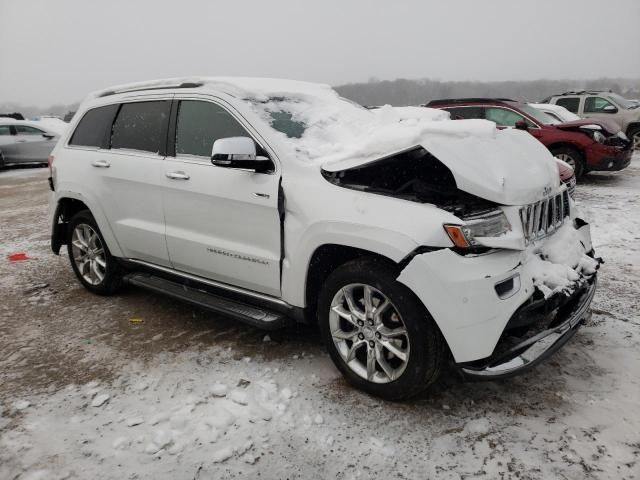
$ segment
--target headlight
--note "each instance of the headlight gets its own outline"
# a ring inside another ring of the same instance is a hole
[[[596,142],[600,143],[604,143],[606,139],[605,135],[599,131],[593,131],[592,133],[592,137]]]
[[[502,211],[494,211],[484,215],[464,219],[465,223],[462,225],[448,224],[444,224],[445,230],[456,247],[463,248],[468,248],[479,245],[477,238],[486,237],[496,237],[504,234],[511,230],[508,220]]]

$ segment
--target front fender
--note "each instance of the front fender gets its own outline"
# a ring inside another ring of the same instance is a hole
[[[338,222],[323,222],[311,226],[295,243],[291,240],[286,245],[284,250],[288,253],[283,262],[282,277],[282,290],[284,300],[293,305],[301,307],[305,306],[306,296],[305,292],[308,268],[312,257],[315,251],[324,245],[331,244],[356,248],[380,255],[398,263],[420,245],[406,235],[394,231],[363,225],[356,225]]]

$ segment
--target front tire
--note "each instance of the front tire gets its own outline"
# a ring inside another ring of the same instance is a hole
[[[116,292],[121,284],[121,277],[116,260],[110,253],[96,222],[89,210],[84,210],[75,214],[70,221],[67,232],[67,249],[72,267],[78,279],[88,291],[101,295],[110,295]]]
[[[553,147],[549,150],[553,156],[569,164],[574,170],[576,179],[582,176],[585,172],[585,163],[583,155],[577,150],[571,147],[559,146],[561,147]]]
[[[318,305],[318,318],[321,331],[331,357],[337,367],[351,384],[371,394],[390,400],[402,400],[418,395],[437,380],[444,362],[444,341],[438,328],[426,309],[412,291],[396,280],[397,274],[393,264],[377,258],[362,258],[349,262],[338,268],[330,275],[321,290]]]

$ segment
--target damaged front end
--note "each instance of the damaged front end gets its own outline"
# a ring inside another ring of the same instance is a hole
[[[501,182],[481,182],[481,177],[471,177],[469,168],[457,168],[451,157],[435,156],[422,147],[415,147],[379,160],[340,170],[323,171],[324,177],[330,182],[345,188],[417,202],[432,204],[454,216],[442,225],[452,244],[449,248],[419,248],[402,263],[398,281],[410,288],[423,303],[439,327],[459,368],[467,378],[498,379],[519,373],[543,361],[568,341],[586,317],[596,289],[596,275],[601,260],[594,257],[588,224],[576,217],[567,189],[559,184],[554,164],[540,161],[532,168],[532,180],[524,187],[515,180],[511,166],[501,162],[486,168],[497,176],[505,175]]]

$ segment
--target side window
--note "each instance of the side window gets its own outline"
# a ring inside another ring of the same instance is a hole
[[[601,97],[587,97],[585,100],[584,113],[596,113],[603,112],[604,108],[608,106],[615,106],[605,99]]]
[[[482,107],[454,107],[445,109],[451,114],[451,119],[455,120],[460,119],[484,119],[484,112]]]
[[[204,157],[210,158],[214,141],[221,138],[244,136],[250,136],[244,128],[223,108],[213,103],[202,101],[182,100],[179,105],[176,129],[176,155],[190,155]]]
[[[11,127],[9,126],[0,126],[0,136],[4,136],[11,135]]]
[[[83,117],[78,124],[73,134],[69,143],[70,145],[96,147],[108,148],[109,136],[113,120],[119,106],[119,104],[109,105],[92,109],[85,113]]]
[[[557,99],[556,104],[565,108],[573,113],[578,113],[579,108],[580,98],[578,97],[563,97]]]
[[[20,125],[16,125],[15,127],[18,135],[41,135],[45,133],[44,131],[30,126]]]
[[[535,126],[530,121],[518,113],[507,109],[496,107],[486,107],[485,112],[485,117],[487,120],[495,122],[500,127],[514,127],[518,121],[526,121],[528,126]]]
[[[164,149],[165,135],[165,126],[169,115],[170,101],[148,101],[144,102],[123,103],[113,125],[111,139],[111,149],[129,149],[157,153]]]

